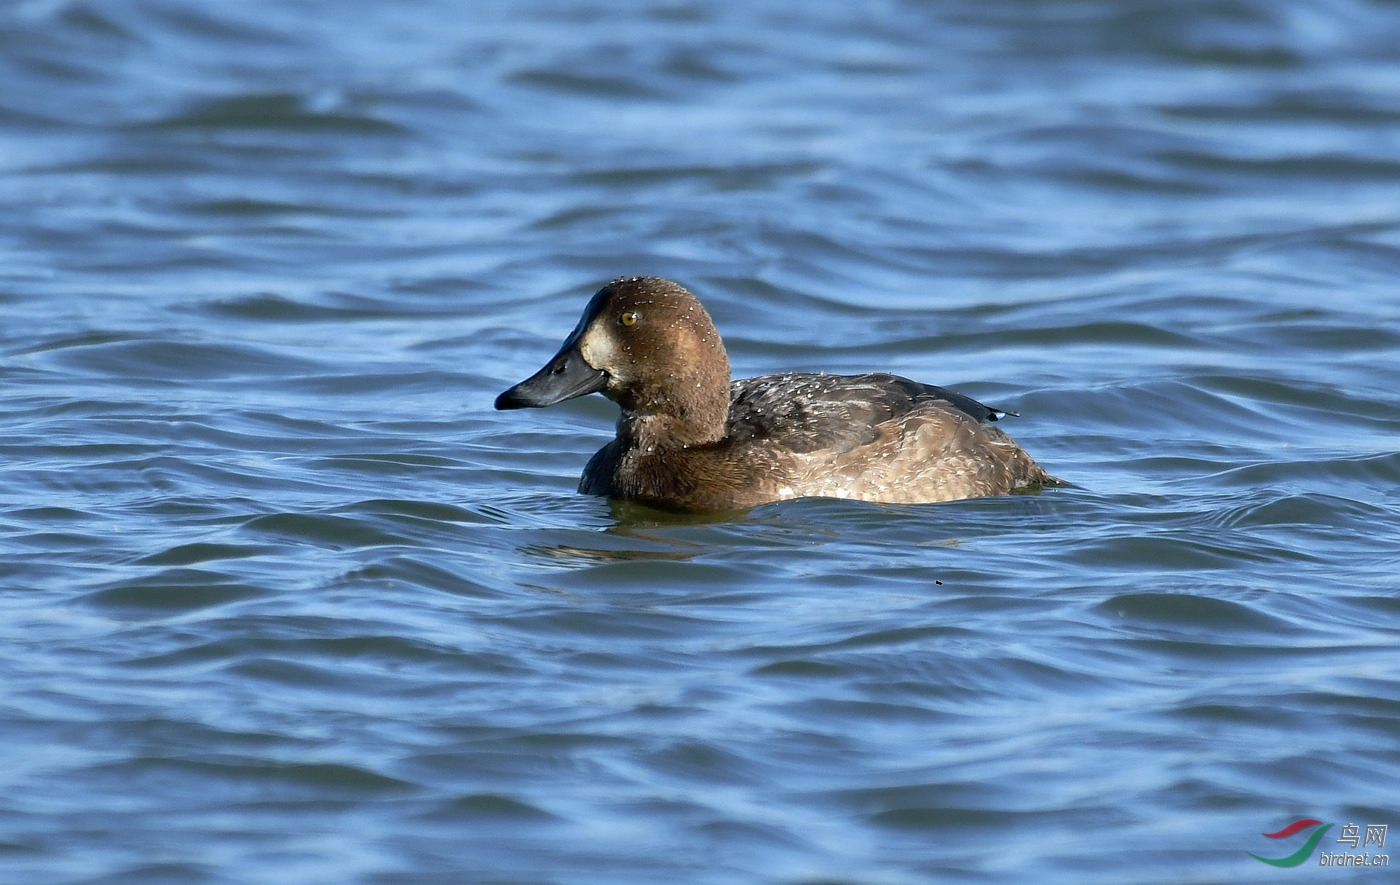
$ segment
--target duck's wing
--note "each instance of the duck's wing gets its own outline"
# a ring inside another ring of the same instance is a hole
[[[834,453],[845,452],[876,441],[894,423],[928,408],[953,411],[979,422],[991,422],[1008,413],[984,405],[965,395],[886,373],[872,373],[854,376],[802,373],[789,373],[737,380],[731,384],[731,405],[726,435],[733,441],[767,440],[799,453],[825,449]]]

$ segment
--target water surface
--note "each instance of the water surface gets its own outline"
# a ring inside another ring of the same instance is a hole
[[[1302,842],[1262,838],[1298,819],[1400,826],[1400,593],[1400,7],[1388,2],[883,2],[851,5],[663,2],[374,3],[19,0],[0,10],[0,381],[0,749],[0,880],[30,883],[1277,882],[1283,876],[1383,882],[1378,869],[1279,870],[1249,857],[1287,855]],[[547,360],[601,282],[637,272],[677,278],[707,302],[739,372],[892,370],[1019,411],[1007,429],[1070,489],[922,507],[805,499],[712,519],[684,519],[574,494],[582,464],[610,436],[614,407],[597,397],[538,412],[494,413],[493,397]]]

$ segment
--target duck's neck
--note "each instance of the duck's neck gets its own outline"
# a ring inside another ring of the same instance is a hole
[[[725,437],[729,406],[727,384],[723,390],[723,401],[716,398],[710,401],[688,403],[688,408],[663,412],[637,412],[624,410],[618,422],[618,436],[628,447],[646,451],[657,451],[716,442]]]
[[[717,442],[725,436],[730,404],[730,367],[717,332],[707,323],[708,334],[694,334],[675,343],[670,362],[657,366],[651,376],[623,388],[620,395],[612,396],[623,409],[617,432],[625,444],[653,451]]]

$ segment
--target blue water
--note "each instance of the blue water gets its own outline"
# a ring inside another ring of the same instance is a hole
[[[1400,4],[1354,0],[1201,0],[1197,2],[592,2],[11,0],[0,17],[0,881],[20,883],[991,883],[1387,882],[1383,869],[1275,869],[1248,856],[1283,857],[1304,841],[1261,837],[1308,816],[1334,824],[1318,852],[1347,824],[1400,825]],[[681,280],[715,315],[737,373],[891,370],[1020,412],[1007,429],[1069,489],[921,507],[804,499],[721,519],[683,519],[574,494],[582,464],[611,435],[614,407],[596,396],[543,411],[495,413],[492,398],[547,360],[602,281],[647,272]]]

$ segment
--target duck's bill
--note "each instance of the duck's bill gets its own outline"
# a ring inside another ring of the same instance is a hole
[[[495,408],[499,410],[549,406],[573,398],[602,390],[607,384],[607,374],[586,363],[576,346],[567,345],[536,374],[503,392],[495,401]]]

